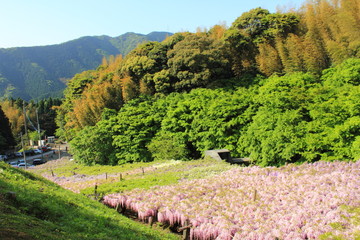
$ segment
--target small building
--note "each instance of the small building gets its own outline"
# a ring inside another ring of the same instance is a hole
[[[230,162],[232,158],[231,159],[231,154],[229,150],[227,149],[214,149],[216,150],[211,150],[205,151],[205,156],[208,156],[213,158],[214,159],[221,161],[221,160],[225,160],[226,162]]]
[[[229,163],[236,164],[238,164],[249,165],[251,162],[249,158],[235,158],[231,157],[231,154],[229,150],[227,149],[214,149],[216,150],[211,150],[205,151],[205,157],[208,156],[212,158],[220,161],[224,160]]]
[[[48,136],[47,139],[47,143],[54,143],[55,141],[55,136]]]

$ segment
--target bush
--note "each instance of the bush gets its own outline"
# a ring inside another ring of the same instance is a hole
[[[153,158],[161,160],[164,159],[171,160],[169,159],[180,160],[184,160],[188,156],[186,146],[184,142],[179,136],[169,132],[161,132],[161,133],[155,136],[152,140],[148,146],[148,148],[151,153]]]

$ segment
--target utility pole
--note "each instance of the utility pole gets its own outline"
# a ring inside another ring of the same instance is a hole
[[[24,146],[24,144],[22,132],[20,133],[21,135],[21,140],[23,152],[23,156],[25,164],[25,170],[27,167],[26,156]]]
[[[40,141],[39,147],[41,144],[41,139],[40,126],[38,114],[38,109],[36,109],[37,124],[39,139],[39,143]]]
[[[25,134],[27,140],[29,139],[28,136],[27,126],[26,115],[25,105],[25,101],[23,99],[23,112],[24,120]],[[25,150],[24,147],[23,149]]]
[[[38,144],[41,150],[41,157],[43,160],[43,151],[41,146],[42,144],[41,136],[40,127],[39,119],[38,114],[38,107],[36,110],[37,121],[37,125],[39,138]]]

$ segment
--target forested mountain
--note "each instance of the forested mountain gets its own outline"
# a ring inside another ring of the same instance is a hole
[[[35,99],[40,99],[52,96],[59,97],[66,86],[66,80],[83,71],[97,68],[101,63],[103,57],[108,57],[111,55],[126,55],[140,43],[148,41],[161,41],[173,34],[164,32],[153,32],[147,35],[132,33],[128,33],[115,37],[104,36],[84,37],[60,44],[55,45],[32,47],[24,47],[0,49],[0,97],[19,97],[26,100]]]

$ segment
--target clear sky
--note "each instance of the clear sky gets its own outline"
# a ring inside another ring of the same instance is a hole
[[[166,0],[42,0],[0,0],[0,48],[57,44],[85,36],[107,35],[113,37],[129,32],[147,34],[153,31],[165,31],[173,33],[183,31],[195,32],[197,27],[208,28],[220,23],[224,23],[228,26],[244,12],[257,7],[262,7],[274,13],[278,7],[287,9],[292,8],[298,9],[305,0],[217,0],[180,0],[176,1]]]

